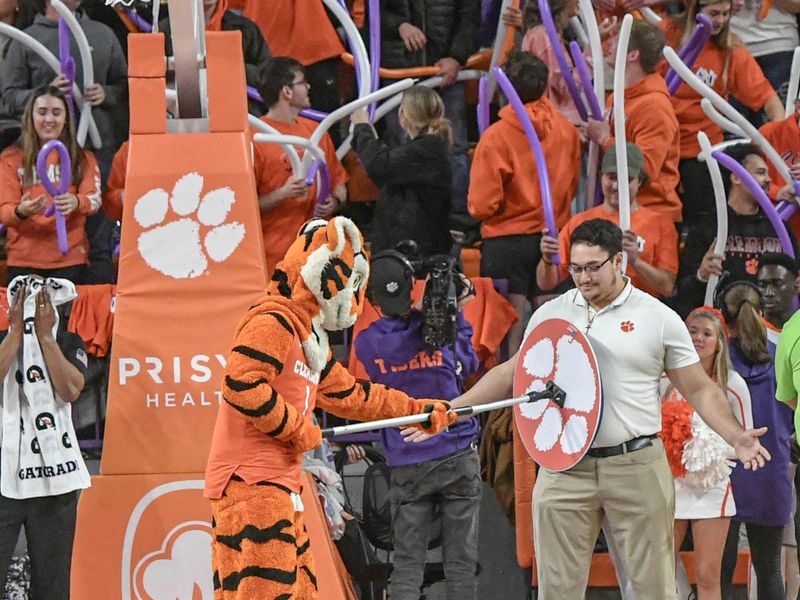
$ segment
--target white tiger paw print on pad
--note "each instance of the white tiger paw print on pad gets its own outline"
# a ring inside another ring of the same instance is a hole
[[[523,417],[534,421],[541,419],[532,438],[537,450],[547,451],[559,443],[564,454],[575,454],[583,448],[589,435],[587,418],[580,413],[588,414],[592,411],[597,390],[591,365],[584,349],[569,336],[564,334],[554,345],[552,339],[544,338],[535,343],[523,356],[523,369],[533,378],[525,393],[543,390],[550,379],[567,393],[563,410],[546,401],[520,404],[520,412]]]
[[[225,222],[236,200],[233,190],[227,187],[217,188],[202,195],[204,178],[196,172],[185,174],[176,182],[171,194],[161,188],[152,189],[140,197],[134,206],[134,219],[145,231],[140,234],[137,245],[142,258],[152,268],[170,277],[177,279],[195,278],[207,272],[210,259],[218,264],[227,260],[241,243],[245,234],[245,226],[237,221]]]

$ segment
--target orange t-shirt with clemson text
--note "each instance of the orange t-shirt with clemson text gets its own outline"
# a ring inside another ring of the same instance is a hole
[[[303,224],[312,217],[313,210],[316,199],[316,183],[310,187],[307,196],[288,199],[281,202],[267,211],[261,213],[261,220],[268,277],[272,274],[276,265],[283,257]],[[281,145],[254,142],[253,161],[257,192],[260,196],[280,188],[292,175],[291,164]],[[343,166],[336,156],[334,144],[329,135],[325,134],[320,142],[320,147],[324,152],[331,182],[331,190],[347,182],[347,174]],[[311,137],[318,124],[311,120],[300,117],[293,123],[285,123],[265,116],[261,119],[283,134],[300,136],[307,139]],[[298,154],[303,157],[303,148],[298,148]]]
[[[731,50],[722,50],[711,39],[702,50],[692,68],[692,72],[724,98],[732,95],[753,110],[759,110],[776,93],[764,75],[760,67],[746,47],[737,42]],[[701,130],[707,133],[712,145],[723,141],[723,131],[705,114],[700,104],[702,97],[686,83],[681,83],[672,99],[675,113],[680,125],[680,157],[695,159],[700,151],[697,134]],[[667,44],[678,50],[681,45],[683,31],[672,19],[666,18],[658,24],[665,33]],[[727,55],[729,56],[726,78],[723,72]],[[662,66],[665,72],[669,64],[664,63]]]
[[[666,216],[652,209],[641,207],[631,213],[631,230],[637,235],[640,257],[647,264],[674,274],[678,273],[678,236],[673,222]],[[570,252],[570,237],[578,226],[591,219],[603,219],[619,225],[619,213],[608,213],[602,204],[593,208],[573,216],[559,234],[560,256],[561,262],[560,266],[562,277],[566,278]],[[644,285],[629,261],[626,272],[635,287],[658,297],[658,292],[649,289]]]

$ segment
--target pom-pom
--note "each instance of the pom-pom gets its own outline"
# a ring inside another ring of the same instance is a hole
[[[692,438],[685,443],[683,455],[683,461],[686,471],[685,480],[688,485],[704,490],[708,490],[724,479],[729,476],[733,463],[729,458],[733,452],[732,447],[703,421],[699,414],[695,413],[691,418],[691,424]]]
[[[691,421],[694,410],[687,402],[680,400],[671,400],[662,402],[662,429],[660,435],[666,451],[668,462],[674,477],[682,477],[688,474],[683,462],[684,445],[692,436],[692,428]]]

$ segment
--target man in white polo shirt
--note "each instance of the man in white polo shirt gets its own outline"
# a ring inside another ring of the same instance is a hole
[[[603,384],[604,406],[598,434],[588,454],[572,468],[559,473],[540,467],[533,495],[533,527],[540,600],[583,600],[593,549],[604,518],[607,523],[606,532],[618,549],[638,600],[665,600],[676,599],[673,538],[674,484],[663,447],[656,434],[662,429],[658,383],[663,372],[710,426],[731,445],[746,468],[758,469],[770,456],[757,439],[767,428],[744,431],[733,415],[719,387],[704,373],[684,323],[672,310],[636,288],[622,274],[622,232],[610,221],[595,219],[582,224],[572,233],[569,270],[577,287],[544,304],[531,318],[527,332],[548,318],[566,319],[585,332],[595,352]],[[450,403],[453,408],[486,403],[511,396],[517,355],[488,372],[472,389]]]

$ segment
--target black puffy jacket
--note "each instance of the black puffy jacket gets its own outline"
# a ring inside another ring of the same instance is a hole
[[[433,65],[442,58],[453,57],[463,66],[467,59],[477,48],[477,41],[480,22],[480,7],[479,0],[383,0],[381,7],[382,51],[381,66],[389,68],[404,68]],[[406,22],[423,30],[427,40],[426,46],[420,50],[412,52],[407,51],[399,34],[399,26]]]

